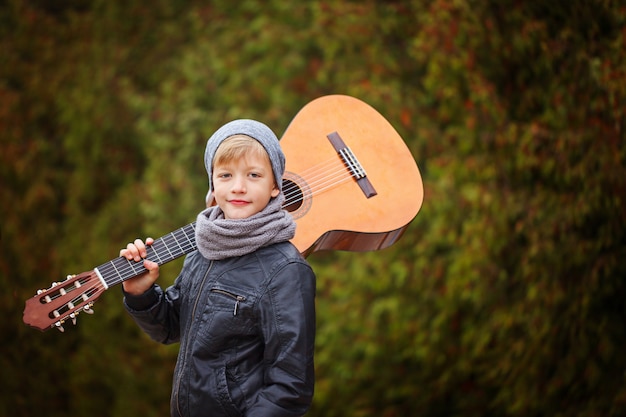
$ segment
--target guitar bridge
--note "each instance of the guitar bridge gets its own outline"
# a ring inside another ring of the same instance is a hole
[[[365,170],[356,157],[337,132],[334,132],[327,135],[329,140],[346,166],[351,175],[356,181],[367,198],[370,198],[378,194],[367,177]]]

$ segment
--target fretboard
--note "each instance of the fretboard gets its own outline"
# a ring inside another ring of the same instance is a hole
[[[171,261],[196,250],[195,229],[195,221],[166,235],[155,240],[153,244],[147,247],[147,259],[155,262],[161,265]],[[138,262],[131,261],[123,257],[118,257],[103,264],[94,269],[107,288],[119,284],[124,281],[139,275],[147,271],[142,261]]]

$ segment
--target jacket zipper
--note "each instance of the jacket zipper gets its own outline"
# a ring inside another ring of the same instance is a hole
[[[183,356],[183,363],[180,369],[180,373],[178,376],[176,383],[175,398],[176,396],[176,407],[179,415],[182,416],[180,408],[179,395],[180,385],[182,376],[185,372],[185,366],[187,358],[187,353],[189,349],[189,341],[191,332],[187,330],[187,336],[185,340],[185,348],[186,352]],[[207,270],[199,287],[195,301],[193,307],[191,317],[189,321],[188,329],[190,329],[193,325],[196,312],[199,300],[202,293],[202,288],[204,287],[206,280],[213,265],[212,261],[207,269]]]
[[[235,300],[235,303],[233,312],[233,316],[236,316],[238,311],[239,303],[246,300],[246,297],[239,295],[233,293],[228,291],[215,288],[214,287],[211,291],[211,292],[218,293],[224,295],[225,295]]]

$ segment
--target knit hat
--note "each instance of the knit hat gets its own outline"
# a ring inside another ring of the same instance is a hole
[[[285,168],[285,157],[279,143],[278,139],[271,129],[264,124],[254,120],[246,119],[240,119],[229,122],[218,129],[208,140],[204,157],[206,170],[207,170],[211,190],[213,190],[212,180],[213,160],[218,147],[224,140],[232,136],[240,134],[249,136],[260,142],[268,154],[276,183],[282,193],[282,178]]]

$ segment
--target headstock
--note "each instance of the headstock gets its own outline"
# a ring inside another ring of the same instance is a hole
[[[64,332],[63,323],[69,319],[75,324],[77,315],[82,312],[93,314],[92,305],[106,289],[104,285],[94,270],[77,275],[69,276],[65,281],[53,283],[49,289],[38,291],[37,295],[27,300],[23,315],[24,323],[42,331],[55,327]]]

